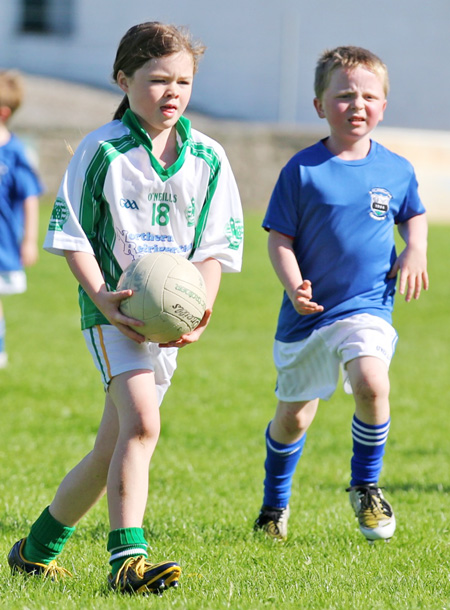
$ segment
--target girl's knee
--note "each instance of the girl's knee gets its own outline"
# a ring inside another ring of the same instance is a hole
[[[125,422],[123,426],[121,426],[121,433],[126,436],[131,440],[134,440],[141,443],[156,443],[159,437],[160,431],[160,427],[159,422],[153,418],[142,417],[134,417],[133,420]]]
[[[160,431],[159,426],[149,425],[146,422],[142,421],[135,425],[134,430],[132,430],[134,438],[135,438],[141,442],[157,440],[159,436]]]

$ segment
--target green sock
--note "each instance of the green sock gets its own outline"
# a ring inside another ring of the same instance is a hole
[[[141,556],[148,557],[147,551],[148,543],[146,542],[142,528],[119,528],[121,529],[112,530],[109,534],[107,549],[111,554],[109,562],[111,566],[112,576],[115,576],[125,561],[131,557],[136,557]]]
[[[31,527],[30,533],[26,540],[23,550],[24,557],[29,561],[39,563],[47,564],[54,560],[63,549],[65,544],[75,530],[75,527],[68,527],[63,525],[52,516],[49,511],[49,507],[47,507]]]

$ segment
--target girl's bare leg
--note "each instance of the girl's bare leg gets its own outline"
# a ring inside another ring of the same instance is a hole
[[[76,466],[65,476],[58,489],[49,509],[52,516],[62,524],[73,527],[105,493],[107,477],[111,459],[115,447],[118,434],[118,419],[116,409],[109,395],[106,394],[105,406],[103,415],[93,450]]]
[[[142,370],[127,372],[113,378],[110,384],[109,394],[116,407],[119,424],[119,431],[107,478],[107,491],[111,530],[132,527],[142,527],[148,492],[149,464],[158,440],[160,431],[160,416],[153,371]]]

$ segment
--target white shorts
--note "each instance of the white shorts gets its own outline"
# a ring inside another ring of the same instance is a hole
[[[16,271],[0,272],[0,295],[7,295],[24,293],[27,287],[26,276],[25,272],[22,270],[18,270]]]
[[[336,389],[341,368],[343,375],[344,390],[349,394],[353,393],[346,370],[346,364],[357,357],[370,356],[376,357],[385,362],[388,368],[393,357],[398,336],[395,330],[390,324],[379,317],[367,314],[357,314],[316,330],[307,338],[301,341],[290,343],[275,341],[273,355],[278,375],[275,393],[278,399],[287,402],[306,401],[318,398],[328,401]]]
[[[83,331],[84,338],[95,364],[101,375],[106,390],[112,378],[122,373],[134,370],[144,369],[154,371],[158,400],[160,405],[168,388],[177,365],[178,348],[161,348],[155,343],[147,342],[139,344],[128,338],[115,327],[111,325],[98,325]]]

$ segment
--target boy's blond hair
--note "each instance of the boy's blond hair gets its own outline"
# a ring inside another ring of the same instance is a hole
[[[333,71],[338,68],[346,70],[351,70],[361,66],[377,75],[383,83],[384,92],[387,97],[389,89],[389,81],[387,67],[378,56],[364,48],[353,46],[340,46],[330,50],[324,51],[319,58],[316,68],[314,85],[316,98],[321,99],[330,82]]]
[[[0,70],[0,107],[5,107],[9,108],[12,114],[19,108],[22,103],[24,94],[24,89],[23,80],[19,72],[12,70]]]

